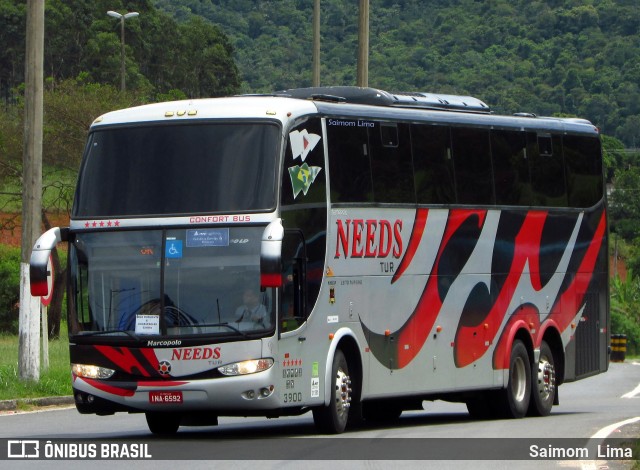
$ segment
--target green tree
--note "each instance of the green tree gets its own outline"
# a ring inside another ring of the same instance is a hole
[[[58,82],[85,74],[92,82],[118,85],[120,81],[121,49],[120,22],[106,15],[107,10],[126,11],[138,11],[141,16],[125,23],[126,88],[141,91],[148,100],[156,100],[156,94],[165,94],[186,84],[190,96],[213,96],[235,93],[239,90],[239,76],[232,54],[231,44],[225,34],[210,23],[200,19],[200,24],[190,15],[187,25],[181,28],[173,17],[155,8],[151,0],[124,1],[120,0],[47,0],[45,16],[45,75]],[[7,104],[16,98],[16,90],[24,79],[25,1],[0,0],[0,97]]]
[[[624,144],[619,140],[613,137],[606,135],[601,135],[602,144],[603,158],[607,183],[611,182],[613,178],[615,171],[622,168],[625,160],[625,151]]]
[[[43,153],[43,209],[44,229],[50,228],[49,214],[70,212],[77,172],[85,143],[88,128],[95,118],[108,111],[142,103],[144,98],[131,91],[123,93],[111,86],[87,82],[86,75],[78,79],[60,82],[48,81],[44,96],[45,111]],[[4,176],[2,183],[12,191],[5,191],[2,198],[6,206],[0,209],[12,211],[20,207],[21,194],[20,190],[22,143],[22,100],[19,95],[17,104],[10,106],[6,112],[0,111],[0,148],[7,158],[0,161],[0,171]],[[63,308],[63,302],[66,264],[58,258],[58,252],[54,251],[53,261],[56,274],[54,293],[48,312],[51,337],[58,336]],[[0,298],[4,295],[5,301],[11,303],[13,288],[19,291],[19,282],[13,287],[9,278],[3,286],[0,278]],[[0,223],[0,229],[11,230],[16,227],[18,211],[15,217],[4,218]]]
[[[588,118],[604,132],[634,146],[634,118],[640,116],[640,45],[637,40],[640,11],[624,2],[594,0],[586,3],[567,0],[548,2],[517,0],[497,0],[489,2],[462,0],[451,2],[432,0],[428,4],[415,0],[372,0],[370,12],[370,62],[369,81],[372,86],[390,90],[425,91],[476,95],[501,113],[527,111],[542,115],[563,114]],[[206,18],[229,35],[242,78],[241,89],[247,92],[267,92],[286,87],[310,86],[311,48],[310,22],[312,2],[296,0],[222,0],[200,2],[196,0],[156,0],[158,6],[183,21],[187,10]],[[354,85],[357,47],[357,2],[322,0],[321,5],[321,84],[326,85]]]
[[[640,115],[631,115],[624,120],[622,125],[618,128],[616,134],[623,140],[629,143],[630,147],[634,148],[638,148],[640,145]]]
[[[15,334],[18,330],[18,310],[17,306],[20,296],[20,249],[6,246],[0,245],[0,332],[9,332]]]
[[[11,89],[23,81],[24,77],[25,31],[26,27],[25,14],[25,4],[21,2],[16,2],[13,0],[0,0],[0,50],[0,98],[6,102],[11,100]]]
[[[236,66],[231,56],[232,50],[231,44],[221,30],[199,17],[192,17],[186,22],[179,25],[178,30],[180,39],[178,61],[179,66],[175,69],[172,82],[175,88],[183,90],[187,96],[194,98],[222,96],[236,93],[240,85]]]
[[[614,189],[609,200],[610,204],[611,229],[621,237],[628,241],[634,241],[640,237],[640,167],[633,167],[628,169],[623,169],[616,172],[614,183]]]

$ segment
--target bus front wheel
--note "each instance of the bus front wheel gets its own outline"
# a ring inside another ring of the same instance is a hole
[[[150,431],[155,434],[160,434],[164,435],[176,433],[180,425],[181,415],[176,413],[149,412],[145,413],[147,423]]]
[[[321,431],[330,434],[335,434],[342,433],[346,428],[349,416],[352,394],[352,387],[348,364],[343,352],[339,348],[335,353],[332,366],[332,378],[330,394],[330,400],[328,405],[319,407],[313,409],[313,417],[316,427]]]

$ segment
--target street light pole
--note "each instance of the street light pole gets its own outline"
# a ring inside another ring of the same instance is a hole
[[[312,87],[320,87],[320,0],[314,0],[313,17],[313,41],[312,64]]]
[[[107,14],[112,17],[120,19],[121,27],[121,91],[124,92],[126,88],[125,79],[125,20],[131,18],[139,16],[139,12],[130,12],[123,15],[117,12],[113,11],[108,11]]]
[[[359,5],[359,42],[357,68],[357,86],[362,87],[368,87],[368,71],[369,65],[368,61],[369,51],[369,0],[360,0]]]

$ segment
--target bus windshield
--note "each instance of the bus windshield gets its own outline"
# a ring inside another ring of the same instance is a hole
[[[93,131],[89,138],[80,175],[73,213],[76,218],[97,218],[165,215],[191,213],[230,212],[268,210],[275,208],[275,191],[277,159],[279,148],[279,127],[271,123],[239,122],[221,124],[209,121],[202,123],[121,127],[110,127]]]
[[[260,242],[264,227],[213,227],[138,231],[77,233],[71,245],[70,254],[72,300],[69,313],[69,327],[71,335],[144,337],[206,334],[234,336],[269,332],[274,326],[273,291],[260,291],[259,272]]]

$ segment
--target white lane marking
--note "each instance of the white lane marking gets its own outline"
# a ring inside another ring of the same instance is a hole
[[[601,429],[592,436],[591,439],[603,439],[607,437],[615,430],[626,425],[634,423],[640,421],[640,417],[631,418],[617,423],[612,424]]]
[[[621,396],[621,398],[633,398],[637,395],[640,394],[640,383],[635,389]]]
[[[601,440],[607,438],[611,433],[617,429],[626,425],[635,423],[640,421],[640,417],[635,417],[616,423],[612,424],[601,429],[594,434],[590,439],[593,440]],[[595,460],[583,462],[580,464],[581,470],[595,470],[599,468],[598,460],[593,459]]]

